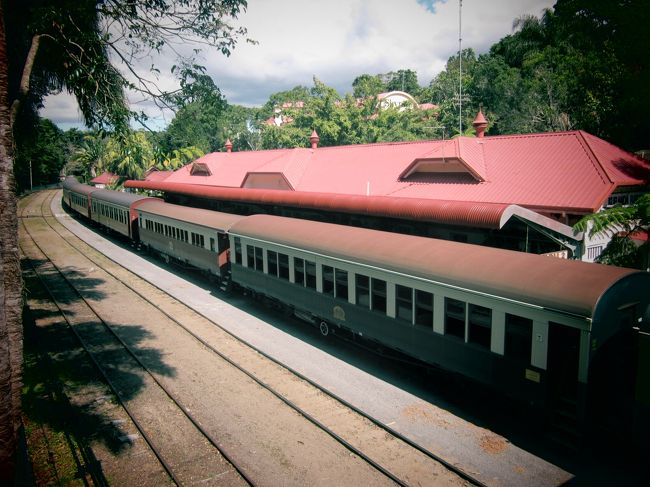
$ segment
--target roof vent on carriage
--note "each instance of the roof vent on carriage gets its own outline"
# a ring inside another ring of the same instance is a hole
[[[227,153],[231,153],[232,151],[233,145],[230,139],[228,137],[224,145],[225,148]]]

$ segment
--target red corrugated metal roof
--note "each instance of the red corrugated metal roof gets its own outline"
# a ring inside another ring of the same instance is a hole
[[[109,172],[103,172],[102,174],[90,180],[90,183],[96,184],[100,184],[109,185],[113,183],[119,179],[119,176]]]
[[[394,198],[378,196],[366,196],[259,189],[249,189],[214,187],[165,182],[127,181],[125,186],[146,189],[156,189],[191,196],[263,204],[319,209],[331,211],[389,217],[486,228],[500,228],[510,216],[517,213],[515,205],[488,203],[450,201],[410,198]]]
[[[165,171],[155,170],[150,172],[146,175],[145,180],[148,181],[162,181],[174,173],[174,171]]]
[[[189,165],[177,171],[164,181],[166,189],[173,190],[174,184],[237,188],[241,186],[246,176],[255,173],[281,173],[296,192],[356,196],[390,197],[401,201],[410,199],[483,205],[487,204],[520,205],[536,211],[587,213],[596,211],[618,186],[650,184],[650,163],[582,131],[567,132],[486,137],[482,138],[461,137],[444,141],[424,141],[343,146],[312,149],[289,149],[209,154],[197,160],[210,168],[211,176],[190,176]],[[453,158],[458,159],[473,178],[446,178],[417,181],[399,179],[405,170],[417,160]],[[132,182],[131,187],[138,187],[140,183]]]

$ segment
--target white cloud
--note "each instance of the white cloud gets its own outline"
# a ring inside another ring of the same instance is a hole
[[[248,9],[237,22],[248,29],[249,37],[259,42],[255,46],[241,41],[229,58],[217,52],[205,52],[203,63],[230,103],[258,106],[264,103],[272,93],[299,85],[311,86],[313,75],[343,93],[351,91],[352,80],[361,73],[376,74],[405,68],[417,71],[420,84],[425,85],[443,68],[448,58],[458,51],[458,1],[403,0],[249,0]],[[462,6],[462,28],[463,48],[472,47],[477,53],[486,52],[492,44],[511,32],[514,18],[526,14],[540,15],[543,9],[551,7],[555,0],[464,0]],[[49,98],[42,115],[58,121],[62,109],[52,111]]]

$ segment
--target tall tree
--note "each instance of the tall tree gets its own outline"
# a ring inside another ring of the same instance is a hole
[[[376,75],[362,74],[354,79],[352,84],[354,97],[363,99],[364,98],[373,97],[387,90],[386,85],[382,80],[380,75]]]
[[[35,129],[28,132],[17,132],[16,136],[21,135],[21,140],[16,140],[15,168],[17,185],[19,190],[25,190],[35,186],[58,183],[60,172],[65,163],[66,149],[64,134],[56,125],[49,120],[39,118]]]
[[[404,91],[416,97],[418,96],[421,88],[418,83],[417,74],[415,71],[408,69],[401,69],[395,72],[390,72],[382,76],[388,91]]]
[[[18,254],[16,200],[14,192],[13,153],[14,141],[12,127],[20,111],[38,108],[46,94],[64,89],[73,94],[88,125],[127,131],[130,115],[124,92],[127,88],[153,97],[161,105],[170,106],[174,99],[158,88],[155,79],[157,71],[154,66],[148,76],[136,70],[135,61],[150,53],[159,53],[168,47],[195,41],[214,46],[227,55],[246,31],[230,24],[246,6],[245,0],[143,0],[138,2],[123,0],[27,0],[20,2],[0,0],[0,316],[0,483],[8,483],[13,473],[13,457],[20,420],[20,394],[22,354],[21,301],[22,287]],[[109,50],[129,74],[128,78],[112,65]],[[201,74],[201,68],[188,59],[178,64],[195,68],[194,73]]]

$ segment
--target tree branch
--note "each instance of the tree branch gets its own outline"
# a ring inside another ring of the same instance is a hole
[[[10,121],[12,128],[13,126],[22,100],[26,98],[29,92],[31,75],[38,50],[40,42],[41,35],[33,35],[31,43],[25,62],[19,87],[19,92],[11,107]]]

